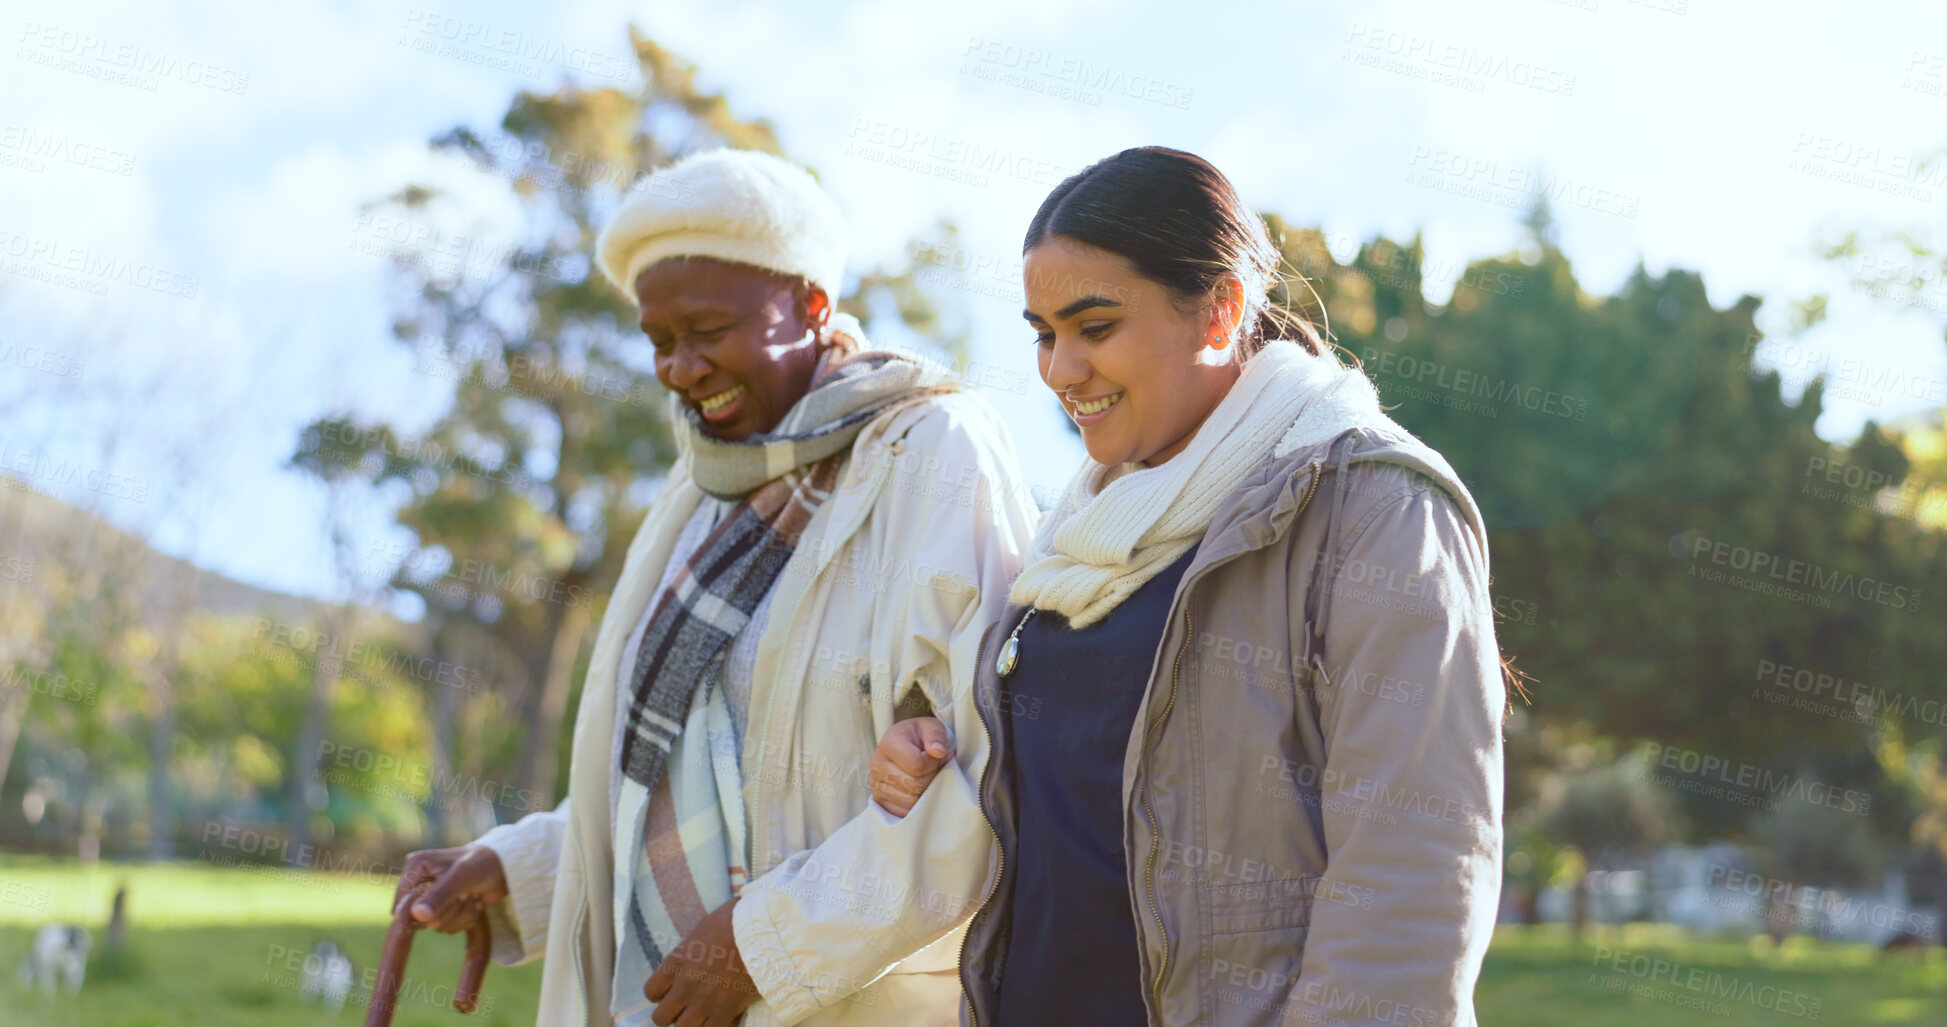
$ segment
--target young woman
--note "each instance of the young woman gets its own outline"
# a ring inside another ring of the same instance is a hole
[[[669,389],[681,453],[630,547],[595,644],[575,726],[568,796],[559,808],[496,827],[471,845],[412,854],[400,890],[431,879],[413,914],[441,931],[463,930],[485,910],[502,963],[545,958],[539,1017],[541,1024],[882,1027],[953,1024],[959,1001],[954,930],[967,911],[913,899],[930,892],[925,853],[985,846],[986,828],[973,821],[894,820],[870,805],[864,772],[876,740],[910,699],[922,710],[969,686],[978,630],[996,614],[1030,535],[1032,519],[1004,424],[978,396],[956,389],[942,368],[860,346],[857,324],[833,313],[844,265],[843,219],[806,171],[766,154],[724,150],[698,154],[656,172],[619,210],[596,244],[604,276],[636,301],[659,380]]]
[[[1490,607],[1486,534],[1473,500],[1446,461],[1382,414],[1372,386],[1269,298],[1281,262],[1264,229],[1214,167],[1189,153],[1152,147],[1123,151],[1067,179],[1044,200],[1025,237],[1025,291],[1041,376],[1079,428],[1089,456],[1041,527],[1005,610],[983,637],[973,684],[944,723],[927,717],[894,724],[874,756],[875,797],[889,813],[938,816],[970,791],[995,834],[994,859],[949,853],[965,889],[983,898],[960,961],[971,1023],[978,1025],[1474,1024],[1471,994],[1492,929],[1500,884],[1503,687]]]

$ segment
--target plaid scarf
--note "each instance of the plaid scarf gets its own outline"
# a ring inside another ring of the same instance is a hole
[[[812,387],[772,432],[734,443],[705,434],[700,417],[685,406],[681,424],[695,482],[710,496],[742,499],[706,536],[655,601],[629,680],[631,703],[623,738],[617,815],[616,908],[619,948],[611,1011],[620,1025],[646,1022],[650,1009],[641,988],[660,961],[708,913],[740,891],[747,872],[738,745],[719,680],[728,649],[775,583],[817,509],[831,494],[850,446],[864,425],[895,402],[952,389],[946,369],[886,351],[834,352],[822,360]]]

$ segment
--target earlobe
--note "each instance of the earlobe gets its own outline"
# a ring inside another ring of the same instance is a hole
[[[822,288],[813,287],[806,293],[804,305],[807,318],[820,327],[828,323],[832,310],[832,299]]]

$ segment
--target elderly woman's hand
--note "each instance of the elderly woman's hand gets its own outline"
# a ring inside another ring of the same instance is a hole
[[[669,953],[644,985],[645,998],[657,1003],[650,1020],[659,1027],[680,1023],[688,1027],[728,1027],[761,996],[742,959],[735,938],[732,911],[737,901],[735,897],[704,917],[687,937]]]
[[[415,851],[409,854],[395,891],[394,908],[409,890],[422,880],[431,880],[431,887],[413,903],[412,912],[414,918],[442,933],[456,933],[470,928],[485,906],[505,899],[509,889],[498,855],[493,849],[475,843],[458,847]]]
[[[869,779],[874,799],[889,813],[902,818],[910,812],[937,773],[954,755],[944,723],[935,717],[915,717],[895,723],[881,739],[870,764]]]

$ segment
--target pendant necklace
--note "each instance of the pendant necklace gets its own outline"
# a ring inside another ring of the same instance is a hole
[[[1031,606],[1014,628],[1000,649],[996,662],[996,669],[1000,676],[1005,677],[1011,674],[1018,664],[1019,650],[1019,637],[1022,630],[1038,611],[1038,607]]]

